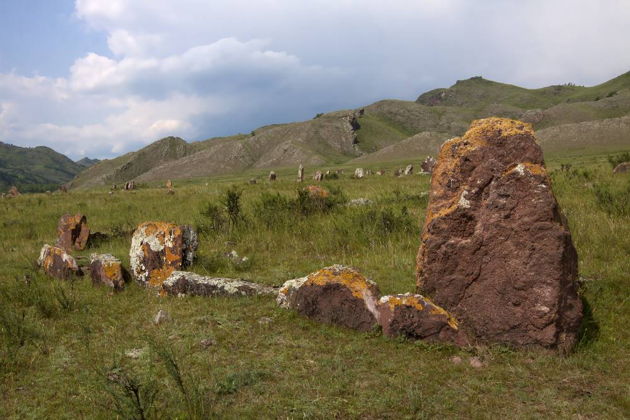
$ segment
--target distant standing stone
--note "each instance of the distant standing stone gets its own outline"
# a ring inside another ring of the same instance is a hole
[[[8,199],[9,198],[13,198],[17,197],[21,195],[19,191],[16,186],[12,186],[9,190],[7,194]]]
[[[313,179],[318,182],[323,180],[323,173],[320,171],[316,171],[314,176]]]
[[[430,174],[432,173],[436,163],[436,159],[431,156],[429,156],[422,162],[421,167],[422,173],[426,173]]]
[[[166,184],[166,188],[168,189],[172,189],[173,188],[173,184],[171,180],[169,180],[171,179],[167,180]]]
[[[625,173],[630,172],[630,162],[623,162],[618,165],[613,169],[613,173],[616,174]]]
[[[57,246],[67,251],[76,250],[82,250],[86,247],[90,232],[87,222],[86,216],[79,213],[75,215],[65,214],[59,220],[57,229],[58,239],[56,245]]]
[[[410,164],[408,165],[407,165],[404,171],[404,175],[407,176],[412,175],[413,173],[413,166],[414,165]]]
[[[125,285],[124,273],[121,261],[115,257],[109,254],[91,254],[90,259],[90,272],[93,284],[96,285],[103,285],[111,288],[117,291],[123,290]]]
[[[254,178],[252,178],[249,180],[249,184],[251,185],[255,185],[257,182],[258,181]]]
[[[302,164],[300,164],[298,169],[298,173],[297,180],[299,182],[303,182],[304,180],[304,168]]]
[[[356,168],[354,174],[354,178],[359,179],[364,178],[365,176],[365,172],[363,168]]]
[[[276,181],[277,176],[275,172],[273,171],[270,172],[268,177],[269,181]]]

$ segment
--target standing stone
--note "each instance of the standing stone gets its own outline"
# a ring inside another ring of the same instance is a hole
[[[198,242],[196,233],[188,226],[179,226],[174,224],[162,222],[146,222],[138,226],[133,235],[130,251],[130,262],[132,274],[137,281],[146,286],[159,287],[166,278],[174,271],[191,265],[193,261]]]
[[[407,165],[404,171],[404,175],[406,176],[414,174],[413,173],[413,166],[414,165],[410,164],[408,165]]]
[[[613,169],[613,173],[616,174],[625,173],[630,172],[630,162],[623,162],[618,165]]]
[[[433,172],[436,162],[435,158],[431,157],[433,156],[429,156],[422,162],[421,167],[421,169],[423,173],[431,174]]]
[[[168,190],[173,189],[173,184],[171,180],[169,179],[168,179],[165,185]]]
[[[360,179],[365,177],[365,172],[363,168],[356,168],[354,174],[354,178]]]
[[[252,178],[248,181],[250,185],[253,185],[257,184],[257,180],[254,178]]]
[[[321,171],[316,171],[314,176],[313,179],[318,182],[323,180],[323,175]]]
[[[38,264],[48,276],[66,280],[77,275],[83,275],[75,259],[63,249],[58,247],[52,246],[45,244],[41,250],[38,260]]]
[[[125,281],[124,271],[120,260],[109,254],[91,254],[90,259],[90,272],[93,284],[96,285],[103,285],[111,288],[116,291],[120,291],[124,289]]]
[[[7,194],[8,199],[9,198],[13,198],[17,197],[21,195],[19,191],[16,186],[12,186],[9,190]]]
[[[79,213],[75,215],[65,214],[60,218],[57,229],[58,239],[56,245],[68,252],[73,249],[78,250],[83,250],[86,246],[89,238],[90,230],[87,224],[87,220],[85,216]]]
[[[320,270],[302,279],[290,280],[283,285],[278,294],[277,302],[282,307],[294,309],[299,313],[320,322],[339,325],[362,331],[370,331],[377,325],[379,289],[375,283],[367,279],[355,269],[339,265],[335,265]]]
[[[565,220],[551,190],[550,180],[544,165],[542,151],[529,124],[503,118],[490,118],[474,121],[463,137],[449,140],[443,144],[432,176],[430,198],[417,261],[417,291],[433,297],[434,301],[456,317],[464,331],[481,341],[567,350],[575,344],[582,317],[582,304],[577,292],[577,255]]]
[[[376,175],[381,176],[385,174],[385,171],[383,170],[378,170],[376,173]]]
[[[298,170],[298,174],[297,178],[298,182],[303,182],[304,180],[304,168],[302,164],[300,164]]]
[[[277,176],[275,172],[273,171],[270,172],[268,177],[269,181],[276,181]]]

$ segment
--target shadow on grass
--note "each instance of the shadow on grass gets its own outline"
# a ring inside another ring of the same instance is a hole
[[[598,339],[600,332],[599,325],[595,319],[593,313],[592,308],[588,301],[585,297],[582,297],[583,309],[583,317],[579,332],[578,333],[578,345],[576,346],[576,350],[587,348]]]

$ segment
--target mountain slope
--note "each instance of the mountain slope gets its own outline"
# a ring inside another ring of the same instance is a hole
[[[0,190],[5,190],[15,184],[21,191],[43,191],[47,189],[53,189],[75,177],[84,167],[74,162],[65,156],[47,147],[41,146],[30,148],[26,148],[0,142]]]
[[[418,157],[435,152],[444,139],[463,134],[472,120],[492,116],[515,118],[532,123],[540,135],[544,150],[559,151],[581,148],[630,148],[630,140],[627,134],[627,118],[630,113],[630,71],[607,82],[589,88],[570,84],[529,89],[476,77],[457,82],[449,88],[435,89],[420,95],[416,101],[383,100],[356,110],[331,112],[307,121],[261,127],[248,135],[215,138],[189,144],[178,138],[163,139],[138,151],[90,167],[72,182],[72,187],[85,187],[136,180],[146,182],[161,180],[215,175],[255,168],[277,168],[302,164],[312,166],[350,162],[374,162]]]

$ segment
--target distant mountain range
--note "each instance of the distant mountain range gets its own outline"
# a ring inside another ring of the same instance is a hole
[[[13,185],[17,186],[19,190],[24,192],[52,190],[73,179],[76,175],[87,167],[100,161],[85,158],[75,163],[67,157],[45,146],[40,146],[32,148],[26,148],[0,142],[0,191],[5,191]]]
[[[84,188],[123,183],[131,180],[146,182],[207,176],[237,172],[249,169],[276,168],[302,165],[319,168],[340,163],[366,164],[405,159],[417,159],[436,152],[444,140],[464,133],[472,120],[490,116],[499,116],[519,119],[533,124],[545,153],[565,153],[578,150],[605,151],[630,148],[630,71],[609,81],[593,87],[585,87],[569,84],[529,89],[475,77],[457,82],[451,87],[432,90],[419,96],[416,101],[384,100],[356,109],[319,114],[309,121],[264,126],[249,133],[189,143],[178,137],[163,138],[142,149],[112,159],[96,162],[86,159],[75,163],[47,148],[28,149],[39,159],[40,154],[57,156],[58,161],[49,161],[42,176],[27,170],[31,165],[16,166],[15,160],[24,162],[25,155],[14,154],[15,158],[5,158],[5,152],[0,152],[0,176],[4,177],[1,185],[17,183],[4,175],[8,168],[19,168],[24,172],[12,169],[13,179],[26,181],[66,182],[76,174],[69,185],[74,188]]]

